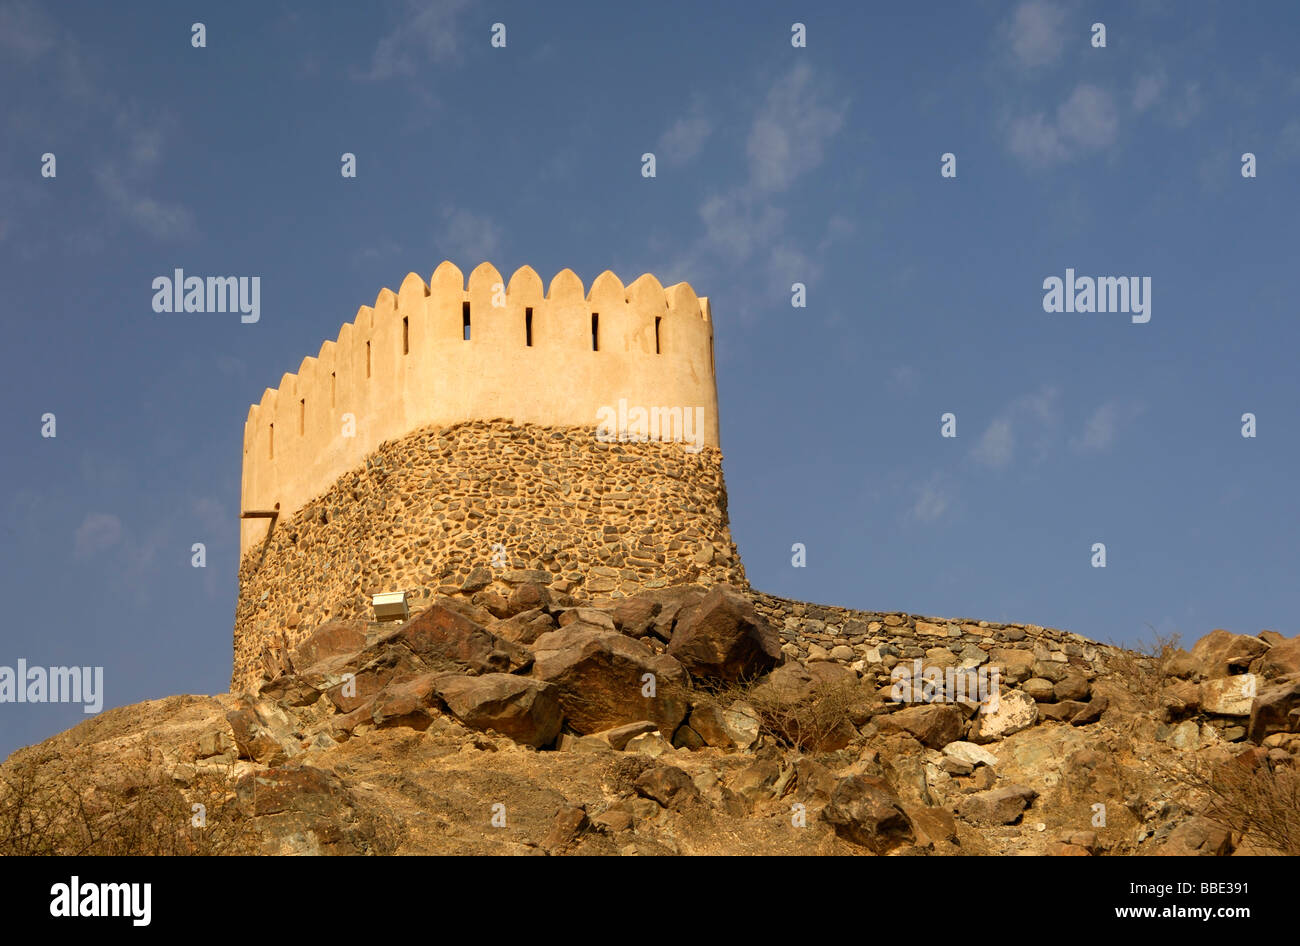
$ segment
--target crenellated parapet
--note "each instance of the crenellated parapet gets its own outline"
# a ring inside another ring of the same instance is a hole
[[[397,292],[385,288],[313,356],[305,357],[296,373],[288,373],[249,410],[244,435],[242,502],[244,512],[276,510],[286,518],[361,464],[382,444],[424,427],[499,419],[519,424],[590,429],[594,438],[601,414],[625,404],[653,411],[689,410],[703,421],[696,434],[703,447],[720,445],[709,303],[684,282],[665,288],[649,273],[625,286],[611,271],[600,274],[587,291],[572,270],[558,272],[546,289],[535,270],[523,266],[506,281],[490,263],[479,264],[466,280],[455,264],[442,262],[427,283],[414,272],[406,276]],[[242,521],[241,555],[267,536],[267,518]]]

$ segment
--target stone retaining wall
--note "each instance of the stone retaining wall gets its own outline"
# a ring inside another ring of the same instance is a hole
[[[961,618],[952,619],[893,612],[866,611],[820,605],[750,591],[756,609],[779,631],[791,656],[804,660],[832,659],[849,665],[859,660],[891,666],[899,660],[924,659],[933,661],[942,649],[952,654],[956,664],[968,661],[983,663],[994,648],[1032,651],[1036,659],[1070,663],[1102,673],[1106,655],[1116,648],[1095,642],[1075,633],[1031,624],[1007,624]]]

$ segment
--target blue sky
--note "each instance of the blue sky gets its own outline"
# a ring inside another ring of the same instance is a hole
[[[1293,4],[1029,2],[879,5],[654,3],[44,4],[0,2],[0,260],[7,336],[0,476],[0,587],[7,602],[0,665],[103,665],[107,707],[175,693],[224,691],[230,675],[242,427],[249,403],[410,270],[427,278],[439,262],[575,270],[587,285],[603,270],[688,282],[713,302],[723,445],[733,533],[756,588],[820,603],[1052,625],[1120,643],[1171,632],[1190,642],[1215,627],[1296,634],[1299,426],[1295,268],[1300,165],[1300,8]],[[179,266],[192,274],[261,276],[261,316],[153,313],[151,281]],[[1125,313],[1045,313],[1043,280],[1077,274],[1151,277],[1151,321],[1135,325]],[[81,721],[80,707],[1,704],[0,755]],[[357,154],[358,178],[340,177],[342,153]],[[192,543],[207,544],[207,568],[190,567]],[[791,307],[791,283],[807,284],[807,308]],[[1242,178],[1241,153],[1256,154],[1258,177]],[[1242,413],[1257,415],[1258,437],[1242,438]],[[793,22],[806,23],[807,48],[791,47]],[[207,48],[191,47],[192,23],[206,24]],[[656,153],[657,177],[641,177],[642,153]],[[956,414],[957,437],[939,436],[943,413]],[[957,177],[940,177],[942,153],[956,155]],[[1091,567],[1093,543],[1106,543],[1107,568]],[[807,568],[791,567],[793,543],[806,544]],[[1092,23],[1106,24],[1106,48],[1090,45]],[[489,45],[495,22],[506,24],[506,48]],[[56,414],[57,437],[40,436],[44,413]],[[56,154],[57,177],[40,176],[45,152]]]

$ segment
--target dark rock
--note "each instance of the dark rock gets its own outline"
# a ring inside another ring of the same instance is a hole
[[[679,660],[688,671],[697,676],[732,681],[758,676],[775,666],[780,657],[780,638],[765,620],[757,615],[751,602],[730,586],[719,585],[710,590],[700,602],[685,609],[677,619],[668,648],[668,653]]]
[[[915,836],[911,823],[895,795],[884,780],[860,776],[849,776],[837,782],[821,817],[835,828],[837,834],[849,841],[866,847],[878,854],[883,854],[894,848],[914,843]]]

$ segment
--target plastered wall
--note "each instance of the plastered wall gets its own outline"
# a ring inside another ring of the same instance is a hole
[[[502,419],[519,424],[595,428],[601,409],[615,407],[620,399],[644,408],[702,409],[701,441],[712,448],[719,445],[710,308],[685,282],[665,289],[648,273],[626,286],[612,273],[604,272],[587,291],[572,270],[560,271],[545,290],[538,273],[525,266],[505,281],[490,263],[477,266],[466,281],[458,267],[444,261],[426,283],[412,272],[395,293],[386,288],[337,334],[249,409],[244,436],[242,511],[278,511],[283,520],[325,491],[341,476],[362,464],[383,443],[429,425],[447,427],[464,421]],[[241,520],[241,556],[245,556],[267,536],[269,519]],[[597,343],[593,351],[593,314],[597,316]],[[467,306],[471,337],[463,338]]]

